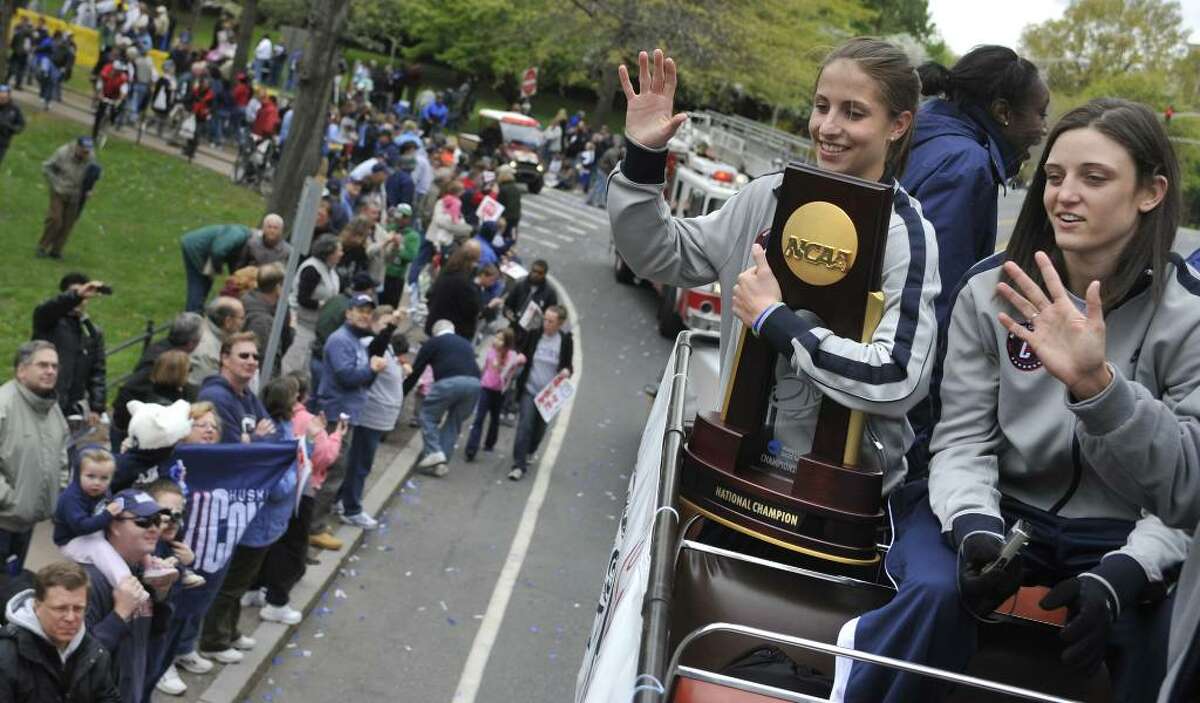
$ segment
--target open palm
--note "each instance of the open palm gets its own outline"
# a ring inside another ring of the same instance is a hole
[[[1032,325],[1032,330],[1001,311],[998,316],[1000,322],[1013,334],[1028,344],[1047,370],[1079,397],[1077,390],[1094,387],[1097,378],[1106,379],[1105,328],[1098,281],[1092,281],[1086,292],[1086,312],[1080,312],[1063,285],[1048,256],[1041,251],[1034,255],[1046,287],[1046,293],[1012,261],[1004,264],[1004,271],[1016,285],[1017,289],[1003,282],[997,284],[997,292],[1012,304]],[[1107,383],[1102,381],[1099,385],[1102,389]]]
[[[651,74],[648,54],[644,50],[638,54],[638,76],[640,93],[634,91],[627,67],[622,64],[618,69],[621,85],[627,99],[626,134],[640,145],[654,149],[663,148],[687,118],[685,113],[673,114],[673,99],[677,83],[676,67],[673,59],[665,58],[661,49],[656,49],[653,56],[654,68]]]

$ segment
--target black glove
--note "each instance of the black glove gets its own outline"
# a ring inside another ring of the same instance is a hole
[[[1004,543],[1002,537],[997,533],[977,531],[966,535],[959,546],[958,561],[958,574],[959,592],[965,607],[977,617],[988,619],[995,609],[1018,590],[1022,581],[1022,565],[1020,555],[1016,556],[1002,568],[993,569],[986,573],[982,571],[1000,556]]]
[[[1068,617],[1059,637],[1066,643],[1060,658],[1067,665],[1087,673],[1094,671],[1104,659],[1110,626],[1115,618],[1115,610],[1111,603],[1111,595],[1099,581],[1088,577],[1073,577],[1059,583],[1040,601],[1040,607],[1047,610],[1068,607]]]

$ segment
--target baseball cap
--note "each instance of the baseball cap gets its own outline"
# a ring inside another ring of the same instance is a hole
[[[374,173],[386,172],[388,170],[386,165],[382,162],[377,162],[371,167],[371,172]]]
[[[401,203],[394,206],[391,211],[391,215],[394,217],[411,217],[413,212],[411,205],[405,203]]]
[[[77,145],[86,149],[90,150],[94,150],[94,142],[92,138],[87,136],[82,136],[77,139]]]
[[[11,93],[11,88],[5,83],[0,83],[0,93]]]
[[[372,291],[377,287],[377,283],[366,271],[360,271],[353,274],[351,281],[351,290],[357,293],[360,292]]]
[[[136,489],[127,489],[117,493],[111,501],[120,505],[122,512],[130,512],[136,517],[149,517],[163,512],[163,508],[145,491]]]
[[[357,294],[351,299],[349,307],[352,308],[372,307],[371,308],[377,307],[375,301],[370,295],[364,294]]]

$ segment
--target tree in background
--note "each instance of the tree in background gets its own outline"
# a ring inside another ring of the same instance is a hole
[[[16,12],[17,6],[17,0],[0,0],[0,28],[10,28],[11,24]],[[9,42],[9,31],[0,31],[0,79],[7,75],[10,51]]]
[[[242,13],[240,17],[237,44],[233,61],[232,76],[246,70],[249,54],[254,49],[252,45],[255,26],[259,18],[258,7],[258,0],[241,0]]]
[[[1046,71],[1047,82],[1051,89],[1071,95],[1081,94],[1089,86],[1123,75],[1168,72],[1177,61],[1186,56],[1188,31],[1183,25],[1180,4],[1175,0],[1073,0],[1061,18],[1026,28],[1022,36],[1022,51]]]
[[[333,82],[337,67],[338,43],[350,9],[350,0],[312,0],[308,17],[308,36],[298,68],[298,92],[292,108],[295,112],[288,137],[277,172],[276,183],[271,195],[268,211],[282,214],[288,223],[293,223],[305,176],[316,174],[321,160],[319,148],[333,91]]]

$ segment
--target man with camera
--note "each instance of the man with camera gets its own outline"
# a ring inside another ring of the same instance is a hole
[[[97,296],[112,294],[112,288],[101,281],[92,280],[81,272],[72,272],[63,276],[59,284],[60,293],[37,306],[33,313],[31,339],[48,341],[53,344],[58,354],[59,371],[56,386],[58,401],[65,417],[82,414],[90,426],[95,426],[106,407],[106,372],[104,339],[102,330],[92,322],[87,313],[88,302]]]

